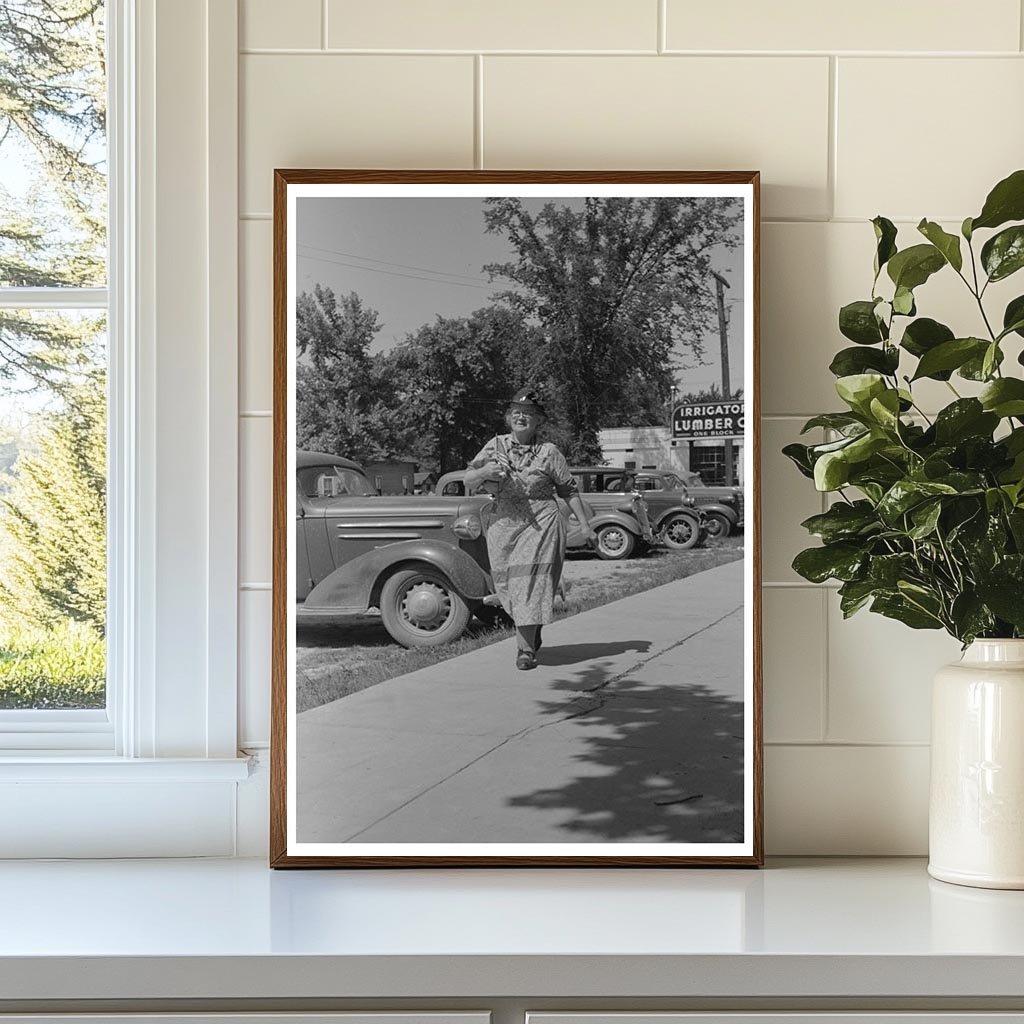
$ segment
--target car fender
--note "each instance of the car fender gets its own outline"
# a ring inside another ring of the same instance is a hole
[[[677,516],[682,515],[689,517],[700,525],[705,522],[704,509],[703,505],[699,508],[692,506],[681,505],[670,508],[661,514],[659,518],[652,525],[654,532],[658,534],[669,520]]]
[[[439,570],[449,579],[460,596],[471,602],[478,602],[493,592],[493,584],[488,574],[465,550],[448,543],[432,539],[413,539],[383,546],[353,559],[335,570],[316,585],[307,597],[303,607],[307,611],[364,611],[377,603],[385,578],[402,565],[427,564]]]
[[[589,521],[592,528],[596,530],[605,525],[616,524],[630,531],[638,537],[643,538],[643,528],[636,518],[626,513],[615,510],[598,511]]]
[[[738,522],[739,518],[737,510],[732,506],[727,504],[715,502],[700,502],[697,507],[705,514],[716,512],[723,515],[734,525]]]

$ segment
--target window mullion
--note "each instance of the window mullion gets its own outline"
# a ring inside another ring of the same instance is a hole
[[[64,287],[20,288],[8,287],[0,287],[0,308],[33,309],[64,309],[69,310],[92,309],[106,309],[108,304],[108,289],[104,287],[90,288]]]

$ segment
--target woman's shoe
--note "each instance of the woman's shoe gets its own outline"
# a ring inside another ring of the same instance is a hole
[[[532,652],[523,650],[518,653],[516,659],[516,665],[519,670],[528,670],[536,668],[537,664],[536,657]]]

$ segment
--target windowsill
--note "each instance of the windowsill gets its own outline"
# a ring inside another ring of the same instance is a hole
[[[0,756],[0,783],[41,782],[235,782],[244,781],[250,773],[250,758],[244,756],[233,758],[130,758],[72,750],[64,751],[10,753]]]
[[[1024,893],[965,889],[929,879],[922,859],[772,859],[765,870],[667,869],[270,871],[262,860],[198,860],[11,862],[0,864],[0,905],[17,927],[0,930],[0,1012],[5,1000],[202,1000],[377,999],[575,998],[581,1000],[648,999],[896,999],[980,1005],[993,998],[1024,1000]]]

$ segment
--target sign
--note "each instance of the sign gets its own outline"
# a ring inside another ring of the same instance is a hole
[[[679,438],[721,438],[742,436],[744,432],[744,404],[740,402],[722,402],[715,403],[679,405],[674,408],[672,420],[672,436]]]

